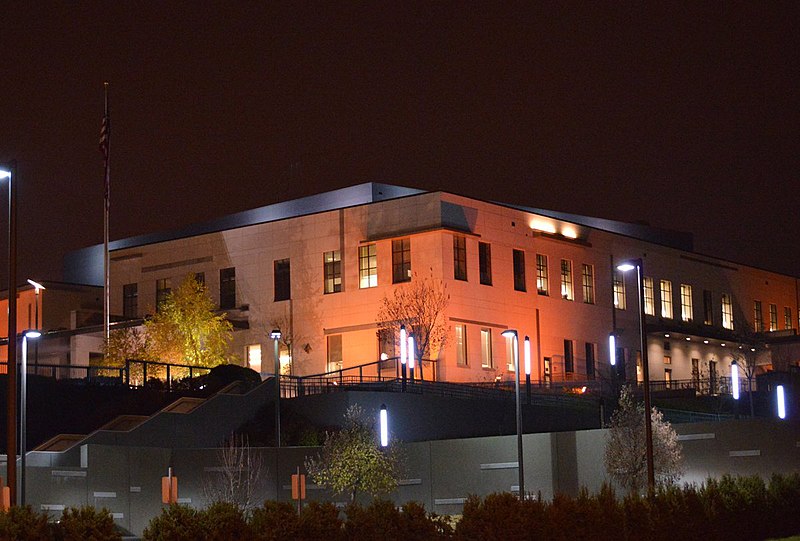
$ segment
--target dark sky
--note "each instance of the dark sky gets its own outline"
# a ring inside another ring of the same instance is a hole
[[[112,239],[167,229],[290,198],[367,181],[379,181],[628,221],[645,220],[657,226],[693,232],[700,252],[800,275],[800,251],[796,248],[800,219],[799,11],[795,3],[582,3],[432,3],[292,2],[281,7],[270,2],[4,2],[0,38],[0,161],[19,160],[20,278],[58,279],[64,252],[102,241],[102,159],[97,147],[105,80],[111,81],[112,151]],[[6,215],[0,219],[0,249],[5,250]]]

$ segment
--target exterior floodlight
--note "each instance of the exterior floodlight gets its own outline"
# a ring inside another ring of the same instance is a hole
[[[501,335],[506,338],[512,338],[516,336],[517,336],[517,331],[512,329],[502,331]]]
[[[27,279],[27,281],[30,285],[34,287],[37,293],[38,293],[39,290],[44,290],[47,288],[46,287],[39,283],[33,280],[29,279]]]
[[[609,335],[609,361],[611,366],[616,366],[616,338],[613,333]]]
[[[11,178],[11,172],[7,170],[0,170],[0,180],[8,178]]]
[[[387,408],[385,404],[380,405],[380,445],[384,448],[388,446],[388,417]]]
[[[512,339],[512,352],[514,363],[514,369],[516,412],[517,448],[518,468],[519,498],[525,500],[523,456],[523,448],[521,418],[520,384],[519,373],[519,343],[517,330],[513,329],[508,329],[502,332],[503,337]]]
[[[529,337],[525,335],[524,342],[524,371],[526,376],[530,376],[531,372],[531,346]]]
[[[24,337],[26,338],[33,339],[38,338],[43,334],[39,331],[34,329],[30,330],[29,330],[24,333]]]
[[[401,364],[405,365],[407,361],[407,335],[405,325],[401,325],[400,330],[400,350]]]
[[[784,385],[778,385],[776,389],[777,397],[778,417],[781,419],[785,419],[786,417],[785,396],[784,393]]]
[[[629,262],[625,262],[617,266],[617,270],[624,272],[626,272],[632,270],[637,267],[635,265]]]
[[[274,329],[276,330],[271,331],[270,336],[271,339],[275,340],[279,340],[281,337],[281,331],[278,329]]]
[[[731,377],[732,395],[735,400],[739,400],[739,378],[738,363],[734,360],[731,364]]]

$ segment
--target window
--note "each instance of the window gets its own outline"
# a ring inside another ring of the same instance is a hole
[[[359,288],[371,288],[377,286],[377,248],[375,243],[359,247]]]
[[[754,304],[754,328],[755,332],[760,332],[764,330],[762,307],[761,301],[755,299]]]
[[[546,255],[538,254],[536,256],[536,269],[537,291],[539,295],[549,295],[548,268],[548,261]]]
[[[785,329],[789,330],[793,328],[792,313],[792,311],[790,307],[785,307],[784,310],[784,323]]]
[[[171,290],[170,283],[170,279],[160,279],[156,281],[156,312],[160,309],[161,304],[165,301]]]
[[[136,283],[123,285],[123,316],[126,318],[135,318],[138,314],[138,284]]]
[[[670,368],[665,368],[664,371],[665,388],[668,389],[672,388],[671,387],[672,379],[672,369]]]
[[[462,236],[454,236],[453,239],[454,261],[454,279],[465,281],[467,280],[466,245],[466,239]]]
[[[392,241],[392,269],[393,283],[399,283],[411,281],[411,256],[410,239],[406,238],[404,239],[397,239]]]
[[[342,343],[342,335],[329,335],[327,338],[327,371],[330,372],[343,369]]]
[[[671,356],[665,355],[663,357],[663,363],[666,364],[672,364],[672,360]]]
[[[291,296],[290,267],[290,259],[274,260],[274,301],[280,301],[289,300]]]
[[[236,289],[235,268],[230,268],[220,269],[220,300],[219,305],[221,309],[233,309],[236,305]]]
[[[661,306],[661,317],[671,319],[673,318],[672,291],[671,282],[667,280],[660,280]]]
[[[483,368],[493,368],[492,354],[491,331],[490,329],[481,329],[481,364]]]
[[[196,272],[194,275],[194,279],[198,284],[205,285],[205,273],[203,272]]]
[[[468,366],[467,356],[466,333],[466,325],[460,324],[455,325],[456,349],[456,356],[457,364],[461,366]]]
[[[615,271],[613,278],[613,300],[615,308],[622,310],[626,310],[626,302],[625,285],[622,273],[619,271]]]
[[[479,244],[479,263],[480,283],[484,285],[492,285],[491,249],[490,244],[481,242]]]
[[[514,364],[514,350],[513,346],[514,340],[512,339],[503,339],[506,346],[506,350],[507,370],[510,372],[514,372],[515,369]],[[522,347],[521,342],[517,346]],[[520,360],[518,358],[518,363]]]
[[[692,287],[693,286],[686,284],[681,284],[681,317],[682,321],[689,322],[693,321]]]
[[[583,264],[582,267],[582,275],[583,295],[584,303],[591,304],[595,304],[594,293],[594,278],[593,265]]]
[[[645,314],[648,315],[655,316],[654,286],[652,277],[643,277],[644,300]]]
[[[588,378],[593,379],[595,374],[595,354],[596,348],[595,344],[591,343],[586,343],[585,348],[586,374]]]
[[[778,331],[778,319],[777,304],[770,304],[769,306],[770,322],[769,331]]]
[[[574,373],[574,345],[572,340],[564,339],[564,371],[567,373]]]
[[[732,298],[730,294],[723,293],[721,298],[722,316],[722,324],[725,329],[734,330],[733,309]]]
[[[563,299],[570,300],[574,299],[572,271],[572,261],[561,259],[561,295]]]
[[[704,314],[704,325],[713,325],[713,307],[712,292],[708,290],[703,290]]]
[[[525,269],[524,252],[520,250],[513,250],[513,261],[514,283],[514,289],[522,292],[526,291],[525,276]]]
[[[261,344],[254,344],[246,346],[246,357],[249,368],[258,372],[262,371],[261,363],[262,365],[262,359]]]
[[[324,252],[323,256],[324,266],[324,293],[327,294],[341,292],[342,288],[341,261],[341,252],[338,250],[334,251]]]

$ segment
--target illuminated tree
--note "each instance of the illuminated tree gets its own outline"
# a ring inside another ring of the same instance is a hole
[[[359,492],[365,492],[373,496],[394,491],[402,474],[403,462],[400,448],[397,443],[392,441],[386,450],[379,447],[377,430],[375,428],[375,417],[368,417],[359,405],[351,405],[344,414],[344,427],[337,432],[326,433],[325,441],[321,452],[317,458],[311,457],[306,459],[305,466],[313,482],[338,494],[347,493],[353,503]]]
[[[643,403],[636,401],[630,387],[626,386],[621,389],[618,408],[612,416],[608,439],[605,451],[605,464],[608,474],[624,488],[633,493],[640,493],[647,484],[647,466],[645,428],[645,411]],[[653,459],[656,485],[671,485],[678,481],[682,472],[682,449],[677,439],[677,435],[669,422],[664,421],[662,412],[652,407],[651,419],[653,442]]]
[[[391,336],[398,336],[399,327],[404,324],[407,331],[413,333],[416,359],[430,359],[444,346],[447,334],[445,311],[449,302],[449,295],[443,282],[435,278],[432,272],[424,278],[415,273],[410,283],[395,286],[391,294],[384,295],[377,317],[379,332]]]
[[[262,481],[263,460],[261,455],[250,446],[249,439],[245,436],[234,434],[217,453],[218,468],[209,474],[204,481],[204,493],[209,503],[223,502],[237,505],[241,509],[250,510],[256,503],[254,499],[256,491]]]

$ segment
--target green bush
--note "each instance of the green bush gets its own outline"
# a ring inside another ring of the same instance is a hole
[[[160,515],[152,519],[143,533],[143,540],[148,541],[194,541],[206,538],[200,515],[196,510],[183,505],[173,504],[163,510]]]
[[[54,537],[48,523],[47,515],[34,512],[30,506],[15,506],[4,512],[0,512],[0,540],[5,541],[51,541]]]
[[[262,507],[253,510],[250,524],[256,539],[260,541],[287,541],[297,539],[300,535],[300,521],[293,503],[283,502],[266,501]]]
[[[70,508],[63,511],[58,527],[59,533],[59,540],[64,541],[115,541],[121,539],[121,534],[116,530],[113,518],[107,509],[97,510],[93,507],[85,506],[78,508]]]
[[[339,517],[339,510],[331,503],[310,502],[303,507],[300,517],[300,534],[296,539],[304,541],[313,541],[323,539],[326,541],[341,541],[345,539],[344,534],[344,526],[343,522]]]
[[[235,504],[226,502],[215,502],[206,509],[198,514],[204,531],[204,541],[228,541],[232,539],[239,541],[254,541],[255,536],[243,510]]]

